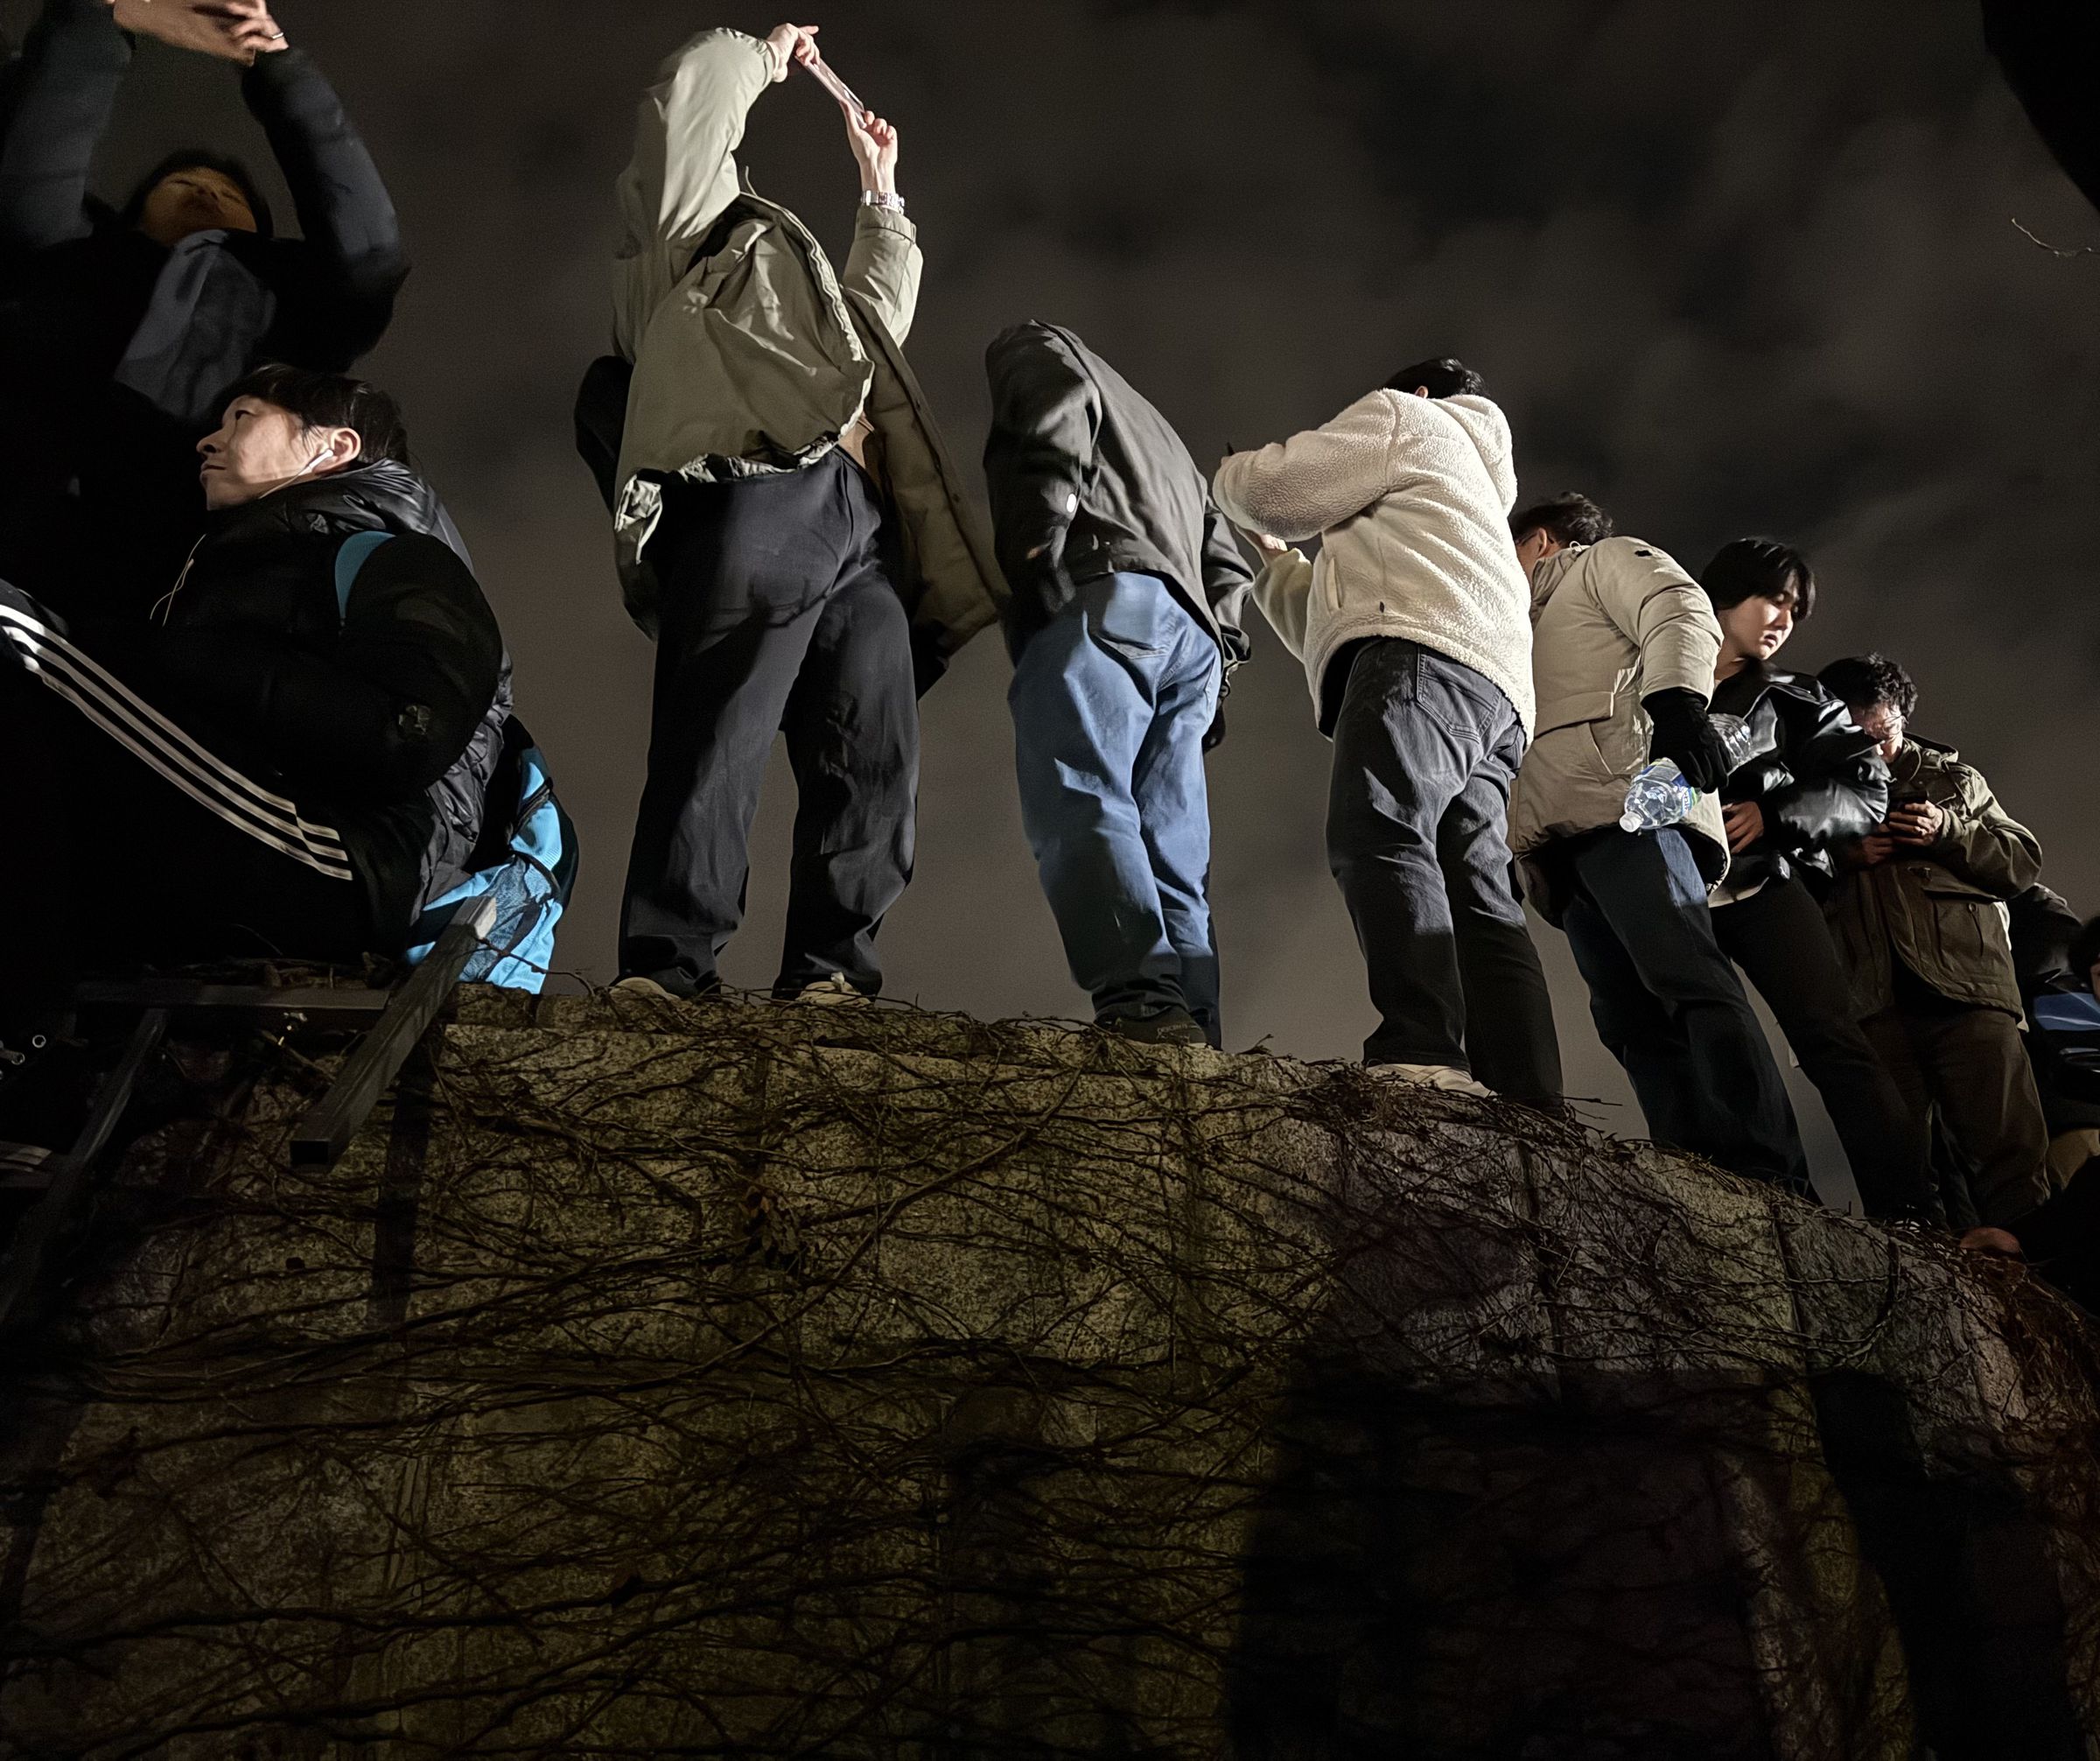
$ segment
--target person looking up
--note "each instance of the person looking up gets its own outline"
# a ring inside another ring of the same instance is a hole
[[[199,448],[204,532],[149,618],[66,621],[15,587],[0,586],[0,749],[9,753],[8,816],[15,834],[38,860],[0,864],[0,1037],[60,1007],[80,974],[253,955],[340,962],[402,954],[420,907],[459,879],[474,848],[509,701],[500,632],[433,491],[409,467],[406,431],[393,399],[364,382],[270,366],[231,388],[220,424]]]
[[[1768,1042],[1716,933],[1707,894],[1728,872],[1728,838],[1718,796],[1731,772],[1727,746],[1707,714],[1724,639],[1712,604],[1699,586],[1657,546],[1614,533],[1609,516],[1585,497],[1569,495],[1528,508],[1510,522],[1517,556],[1530,580],[1539,733],[1517,778],[1510,810],[1511,839],[1542,915],[1563,926],[1591,995],[1592,1016],[1603,1042],[1627,1071],[1655,1140],[1807,1196],[1811,1189],[1790,1103]],[[1668,758],[1698,794],[1683,823],[1631,831],[1620,824],[1633,779],[1652,760]]]
[[[194,532],[194,443],[217,420],[223,388],[267,361],[341,373],[374,347],[388,328],[408,267],[395,209],[378,170],[326,77],[256,0],[46,0],[16,67],[0,130],[0,578],[91,615],[116,610],[124,594],[164,580]],[[115,207],[92,195],[89,172],[132,57],[133,32],[243,65],[242,93],[265,133],[294,201],[302,237],[280,237],[258,182],[239,161],[206,146],[177,148]]]

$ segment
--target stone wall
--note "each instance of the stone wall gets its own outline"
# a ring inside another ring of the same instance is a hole
[[[475,995],[335,1171],[290,1172],[284,1138],[318,1074],[288,1054],[221,1124],[171,1126],[131,1152],[97,1226],[101,1259],[46,1351],[12,1366],[0,1753],[27,1757],[703,1756],[1620,1758],[2067,1757],[2100,1753],[2092,1342],[2075,1313],[2013,1271],[1799,1205],[1710,1171],[1502,1106],[1377,1084],[1354,1070],[1134,1046],[1093,1033],[865,1009]]]

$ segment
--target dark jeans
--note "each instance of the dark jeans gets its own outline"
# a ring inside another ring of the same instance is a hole
[[[621,921],[621,972],[711,985],[719,953],[742,920],[748,873],[748,839],[774,737],[783,732],[799,793],[783,958],[775,989],[786,995],[835,973],[872,994],[881,984],[872,943],[880,923],[910,880],[920,736],[907,615],[893,586],[881,502],[863,473],[836,452],[803,471],[718,485],[671,484],[649,556],[660,586],[659,629],[648,774],[639,811]]]
[[[1712,923],[1721,948],[1741,969],[1769,1006],[1804,1072],[1820,1092],[1846,1154],[1866,1209],[1873,1216],[1929,1210],[1933,1190],[1925,1172],[1926,1142],[1923,1117],[1915,1115],[1855,1018],[1846,977],[1820,908],[1798,879],[1773,880],[1749,898],[1712,910]]]
[[[1516,892],[1507,836],[1508,795],[1525,744],[1515,707],[1479,672],[1408,640],[1377,638],[1356,646],[1338,712],[1326,837],[1328,860],[1353,919],[1381,1023],[1364,1047],[1366,1063],[1445,1065],[1467,1070],[1496,1092],[1528,1101],[1558,1098],[1561,1091],[1560,1063],[1547,985]]]
[[[1894,1007],[1867,1019],[1863,1029],[1887,1068],[1921,1131],[1935,1111],[1966,1172],[1980,1221],[2001,1227],[2041,1204],[2050,1195],[2044,1167],[2049,1137],[2018,1024],[2003,1010],[1953,1001],[1926,990],[1922,981],[1906,973]],[[1964,1210],[1959,1196],[1949,1194],[1950,1212]]]
[[[1210,832],[1202,743],[1216,710],[1222,670],[1218,643],[1156,577],[1120,573],[1081,583],[1072,601],[1019,643],[1010,695],[1022,818],[1075,981],[1088,992],[1100,1021],[1181,1007],[1220,1043],[1219,965],[1208,899]]]
[[[346,963],[376,949],[372,896],[334,830],[285,797],[276,782],[244,774],[158,712],[42,617],[33,603],[10,594],[0,607],[0,753],[5,753],[7,851],[0,859],[0,1032],[60,1009],[81,975],[158,965],[270,956]],[[407,916],[413,902],[388,899],[388,914]]]
[[[1705,882],[1684,833],[1675,829],[1633,834],[1613,829],[1578,839],[1568,851],[1577,887],[1564,924],[1572,951],[1591,993],[1592,1016],[1604,1043],[1627,1070],[1655,1141],[1710,1159],[1739,1174],[1774,1182],[1807,1196],[1811,1191],[1792,1108],[1764,1033],[1716,936]]]

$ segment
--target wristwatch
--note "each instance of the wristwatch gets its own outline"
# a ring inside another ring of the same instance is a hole
[[[861,207],[882,209],[902,214],[906,208],[906,201],[901,194],[864,190],[861,198]]]

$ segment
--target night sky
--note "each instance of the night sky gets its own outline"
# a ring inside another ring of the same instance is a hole
[[[1694,570],[1727,537],[1767,530],[1810,551],[1825,600],[1783,657],[1798,667],[1880,645],[1919,678],[1918,732],[1960,747],[2044,842],[2050,880],[2083,910],[2100,910],[2100,831],[2091,817],[2092,690],[2100,647],[2090,520],[2100,468],[2100,256],[2059,261],[2014,230],[2013,218],[2064,247],[2100,244],[2100,222],[2055,170],[1986,58],[1972,5],[1952,0],[1410,0],[1410,4],[844,0],[813,13],[828,60],[902,131],[900,179],[927,256],[926,285],[908,348],[961,460],[975,468],[988,414],[981,350],[1005,324],[1032,314],[1074,326],[1176,419],[1200,460],[1320,423],[1410,358],[1452,351],[1479,367],[1512,419],[1524,494],[1582,488]],[[724,23],[763,34],[778,15],[635,0],[286,0],[278,18],[332,75],[392,183],[416,265],[390,338],[364,368],[405,402],[420,457],[466,533],[517,660],[520,699],[584,838],[584,875],[558,961],[592,983],[613,977],[614,918],[645,746],[651,649],[620,611],[603,510],[569,439],[575,381],[607,340],[612,180],[626,159],[634,102],[658,61],[694,30]],[[1261,626],[1211,773],[1228,1041],[1313,1056],[1354,1056],[1373,1017],[1321,842],[1327,761],[1296,663]],[[1001,644],[984,635],[927,701],[919,877],[883,936],[890,995],[984,1016],[1081,1014],[1018,822]],[[835,107],[800,74],[760,100],[743,154],[759,188],[801,212],[842,261],[858,186]],[[233,142],[263,160],[229,67],[145,46],[104,158],[108,193],[182,141]],[[780,764],[756,834],[750,924],[724,960],[731,982],[763,986],[776,965],[792,788]],[[1543,929],[1572,1091],[1616,1101],[1614,1128],[1639,1130],[1558,934]],[[1846,1191],[1820,1108],[1793,1082],[1830,1192]],[[18,36],[35,6],[8,0],[0,13]]]

